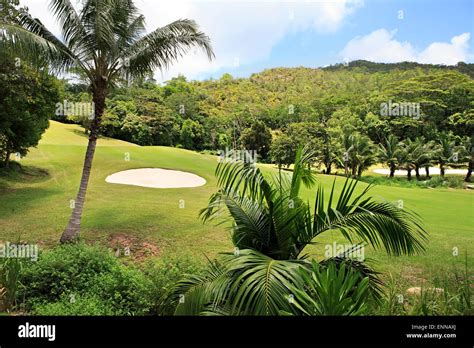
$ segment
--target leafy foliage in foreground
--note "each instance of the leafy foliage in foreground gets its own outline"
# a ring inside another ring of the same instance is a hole
[[[37,262],[29,262],[24,264],[24,269],[20,277],[21,283],[25,284],[19,296],[25,299],[26,308],[34,311],[37,306],[59,302],[56,306],[64,305],[67,297],[71,306],[76,308],[75,301],[91,297],[98,299],[116,315],[136,315],[148,313],[152,307],[150,290],[151,282],[137,269],[125,266],[112,254],[98,247],[90,247],[83,244],[76,245],[63,245],[42,253]]]
[[[318,187],[314,208],[300,198],[299,193],[302,184],[310,187],[315,184],[315,179],[309,167],[313,154],[306,149],[299,148],[291,178],[280,175],[272,180],[267,180],[256,166],[245,162],[220,162],[216,170],[219,189],[210,199],[208,207],[202,210],[201,214],[204,221],[219,218],[232,223],[230,229],[231,237],[236,250],[235,254],[225,254],[218,260],[210,263],[209,268],[204,275],[190,277],[180,282],[169,300],[177,305],[176,314],[277,315],[281,313],[303,314],[319,310],[295,306],[289,298],[294,288],[305,289],[308,279],[305,275],[311,268],[311,263],[306,260],[305,247],[314,242],[315,238],[327,231],[339,231],[346,240],[357,243],[368,243],[376,249],[384,249],[390,255],[410,255],[424,250],[423,244],[427,234],[421,226],[417,215],[404,209],[400,209],[388,202],[379,202],[366,195],[371,187],[366,187],[360,194],[355,193],[357,182],[347,179],[340,195],[336,199],[334,183],[326,206],[323,188]],[[361,286],[361,293],[356,292],[355,306],[344,306],[333,311],[343,314],[359,313],[362,309],[361,299],[365,299],[365,286],[376,299],[380,294],[380,284],[375,272],[362,262],[356,262],[343,253],[322,261],[321,265],[332,277],[337,273],[339,284],[347,287],[344,296],[349,295],[349,290]],[[330,311],[327,304],[333,300],[324,301],[313,297],[308,290],[307,295],[317,302],[320,311]],[[321,283],[328,295],[337,296],[330,288],[333,284],[327,279]],[[324,279],[324,274],[312,269],[318,280]],[[303,299],[300,293],[300,300],[308,305],[311,301]]]
[[[294,298],[295,304],[304,315],[359,315],[364,314],[367,310],[367,306],[370,295],[369,277],[363,277],[360,272],[343,263],[338,267],[333,261],[324,267],[313,261],[311,265],[311,273],[304,270],[300,271],[303,281],[303,289],[293,286],[291,288]]]

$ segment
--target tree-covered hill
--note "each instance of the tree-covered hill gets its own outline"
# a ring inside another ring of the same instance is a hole
[[[361,61],[318,69],[301,67],[295,68],[273,68],[252,75],[248,78],[233,78],[229,73],[216,80],[188,81],[183,77],[175,78],[159,86],[152,78],[133,82],[130,86],[116,88],[109,96],[102,129],[104,135],[144,145],[178,146],[194,150],[221,150],[227,148],[250,148],[264,155],[263,160],[281,162],[281,158],[292,158],[295,146],[309,144],[320,152],[319,162],[327,167],[344,165],[342,157],[356,142],[367,145],[366,152],[376,153],[375,147],[384,145],[391,134],[399,141],[414,141],[441,146],[440,139],[446,139],[454,146],[473,143],[465,139],[473,133],[474,115],[474,95],[473,64],[460,63],[453,67],[413,63],[381,64]],[[72,101],[90,101],[86,86],[64,84],[64,99]],[[70,115],[58,121],[79,122],[87,126],[88,119]],[[411,161],[399,159],[407,167]],[[463,160],[467,166],[469,154]],[[440,162],[432,158],[431,164]]]
[[[466,74],[474,78],[474,64],[472,64],[461,62],[453,66],[430,64],[423,64],[415,62],[386,63],[377,63],[364,60],[357,60],[354,61],[343,64],[343,63],[332,65],[322,69],[330,71],[345,70],[353,70],[357,68],[370,73],[377,72],[399,70],[408,70],[418,68],[427,69],[432,69],[436,68],[438,69],[455,70]]]

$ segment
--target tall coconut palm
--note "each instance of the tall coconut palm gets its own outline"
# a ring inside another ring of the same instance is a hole
[[[314,208],[300,196],[301,186],[312,187],[315,183],[315,178],[307,165],[313,155],[300,149],[297,154],[293,174],[285,176],[266,177],[258,168],[243,162],[220,162],[216,170],[219,190],[210,197],[209,205],[200,213],[204,221],[219,218],[221,223],[230,222],[231,239],[235,247],[235,253],[226,253],[218,261],[212,262],[204,275],[191,276],[180,282],[170,298],[178,304],[176,314],[192,314],[275,315],[282,312],[298,314],[298,309],[287,299],[294,287],[305,288],[300,270],[311,268],[311,263],[307,259],[305,248],[326,232],[337,231],[347,240],[354,243],[368,243],[376,249],[385,249],[389,255],[411,254],[422,251],[426,233],[420,225],[418,216],[389,202],[376,201],[367,195],[370,186],[356,193],[357,182],[347,178],[341,192],[337,198],[334,182],[327,201],[322,187],[317,188]],[[347,262],[347,255],[338,255],[320,262],[322,266],[328,263],[348,262],[351,268],[356,269],[366,278],[370,278],[371,290],[376,291],[378,284],[373,272],[365,263],[354,260]]]
[[[110,88],[124,80],[140,77],[156,69],[164,69],[195,47],[202,49],[211,60],[213,53],[208,36],[199,31],[196,22],[186,19],[178,20],[145,35],[144,16],[140,14],[132,0],[83,0],[80,8],[76,9],[69,0],[51,0],[50,9],[59,23],[62,33],[61,39],[56,37],[38,20],[25,13],[21,14],[20,25],[1,24],[0,45],[12,47],[18,52],[31,56],[43,56],[53,70],[64,72],[79,72],[87,77],[95,110],[90,127],[89,138],[79,190],[69,222],[61,238],[61,242],[75,241],[79,235],[81,220],[87,188],[106,98]]]
[[[379,158],[383,163],[387,164],[390,170],[389,178],[393,178],[397,167],[397,156],[400,149],[400,143],[398,138],[394,135],[390,134],[383,144],[379,144],[378,154]]]

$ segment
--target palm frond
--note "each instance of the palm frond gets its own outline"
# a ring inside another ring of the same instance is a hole
[[[362,315],[366,310],[367,299],[369,295],[369,278],[362,275],[355,269],[343,263],[337,265],[333,262],[328,262],[323,266],[313,261],[309,270],[305,269],[298,270],[304,282],[304,288],[299,288],[292,285],[292,290],[295,295],[294,303],[294,307],[304,315]]]
[[[339,230],[345,238],[352,242],[354,236],[378,249],[382,247],[391,255],[412,254],[423,251],[427,233],[422,226],[418,215],[406,209],[400,209],[390,202],[378,202],[366,196],[371,186],[366,187],[359,195],[354,194],[357,182],[347,178],[335,208],[331,206],[334,193],[334,184],[331,193],[331,197],[327,209],[324,209],[324,195],[322,189],[319,190],[316,199],[312,235],[302,235],[304,243],[328,230]]]
[[[298,196],[302,183],[308,188],[311,188],[315,183],[315,179],[314,175],[311,170],[311,164],[315,156],[315,152],[308,147],[301,147],[297,150],[296,157],[293,172],[291,183],[290,196],[292,198]]]
[[[27,23],[25,19],[25,22],[30,28],[24,28],[20,26],[5,23],[0,25],[0,49],[12,49],[23,57],[35,62],[40,59],[49,64],[52,70],[60,72],[70,69],[76,62],[75,57],[66,47],[48,31],[44,27],[39,21],[33,20]]]
[[[87,34],[79,16],[75,8],[69,0],[51,0],[49,7],[52,13],[56,18],[60,25],[63,40],[69,49],[75,52],[78,57],[83,61],[92,59],[95,55],[95,51],[91,44],[85,41]]]
[[[354,253],[358,251],[359,248],[364,247],[362,244],[357,244],[339,254],[329,258],[322,260],[319,264],[323,267],[333,264],[337,267],[344,265],[348,268],[352,269],[360,274],[364,278],[368,278],[370,291],[372,296],[376,301],[380,301],[382,297],[383,293],[383,288],[384,284],[379,276],[380,272],[375,271],[373,268],[368,265],[367,260],[362,261],[353,258]]]
[[[191,20],[184,19],[175,21],[161,28],[159,28],[137,41],[122,52],[121,60],[129,62],[129,67],[122,67],[125,71],[133,76],[140,76],[148,72],[157,68],[163,70],[168,68],[170,64],[177,61],[194,47],[201,49],[205,52],[208,58],[212,59],[214,56],[209,37],[198,30],[197,24]]]

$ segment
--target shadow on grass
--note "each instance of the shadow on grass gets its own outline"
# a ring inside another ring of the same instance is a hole
[[[8,188],[8,183],[34,183],[46,181],[50,178],[50,173],[45,169],[32,166],[23,166],[16,162],[11,162],[8,168],[4,168],[0,167],[0,189],[4,188]]]
[[[71,132],[83,138],[88,141],[89,139],[89,132],[85,133],[84,130],[74,129],[70,131]],[[103,135],[99,135],[98,138],[99,139],[108,139],[108,137]]]
[[[84,132],[84,130],[73,129],[72,131],[71,129],[71,132],[84,138],[87,139],[89,138],[89,134]]]
[[[0,186],[0,218],[8,218],[13,215],[25,213],[31,207],[40,205],[51,196],[60,195],[60,191],[56,189],[32,187],[10,189],[3,190]],[[48,210],[45,210],[45,214],[47,214]]]

